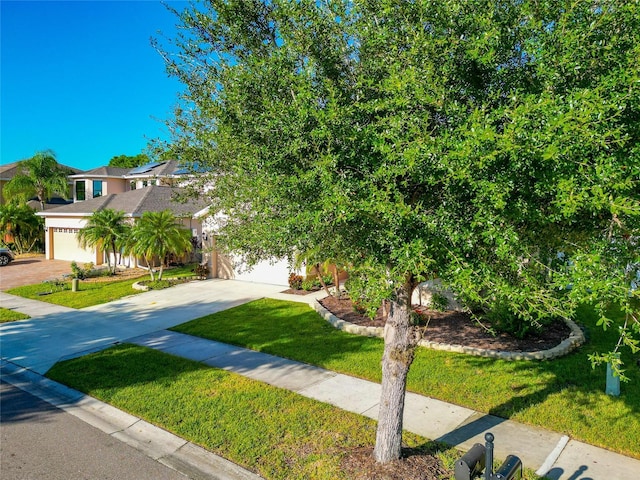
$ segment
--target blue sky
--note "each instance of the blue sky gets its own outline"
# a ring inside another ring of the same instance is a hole
[[[174,37],[177,18],[158,0],[127,1],[0,1],[1,62],[0,79],[1,98],[0,165],[30,157],[37,151],[51,149],[56,153],[58,162],[84,170],[107,164],[116,154],[135,155],[145,150],[150,138],[168,138],[167,130],[162,121],[170,116],[182,86],[178,81],[167,76],[162,59],[150,44],[150,37]],[[187,2],[171,1],[171,5],[181,9]]]

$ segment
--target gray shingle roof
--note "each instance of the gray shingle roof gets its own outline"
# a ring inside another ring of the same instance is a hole
[[[78,175],[73,175],[72,178],[97,177],[97,176],[120,177],[124,176],[127,172],[131,170],[130,168],[114,167],[106,166],[102,166],[83,172]]]
[[[82,215],[90,216],[93,212],[106,209],[111,209],[124,212],[126,216],[138,217],[147,211],[158,211],[169,210],[179,217],[188,217],[205,208],[207,204],[200,199],[189,199],[184,203],[176,202],[176,196],[181,193],[184,189],[164,186],[151,186],[144,188],[116,194],[111,194],[54,208],[41,213],[42,216],[60,216],[71,215],[75,216]]]
[[[5,180],[9,180],[13,178],[18,172],[18,167],[20,162],[15,162],[7,164],[0,166],[0,179]],[[61,167],[75,174],[82,172],[82,170],[72,167],[67,166],[62,164],[57,164]]]

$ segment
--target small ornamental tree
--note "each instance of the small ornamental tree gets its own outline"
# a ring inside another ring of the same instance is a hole
[[[44,220],[36,215],[34,210],[29,205],[17,205],[10,203],[4,205],[0,205],[0,235],[2,235],[2,242],[11,242],[16,253],[28,253],[38,244],[41,248],[44,244]]]
[[[170,123],[174,154],[186,162],[201,162],[213,173],[201,176],[193,194],[207,196],[225,221],[220,227],[220,244],[244,254],[248,262],[293,256],[298,252],[316,252],[350,265],[365,299],[376,305],[389,298],[390,310],[384,336],[383,376],[375,457],[381,463],[400,457],[405,384],[417,339],[411,316],[411,294],[419,281],[440,276],[478,313],[517,328],[571,315],[577,302],[599,301],[604,315],[607,306],[617,302],[634,319],[638,289],[629,296],[632,265],[639,263],[637,241],[640,236],[640,15],[638,2],[478,1],[256,1],[245,2],[210,0],[177,12],[184,28],[164,54],[169,72],[185,84],[184,102]]]
[[[163,271],[166,257],[171,254],[181,255],[189,253],[193,247],[191,240],[191,231],[182,225],[170,210],[156,212],[144,212],[133,227],[129,244],[132,253],[143,257],[149,268],[151,280],[155,280],[153,261],[156,257],[159,261],[160,267],[157,280],[162,280]]]
[[[83,228],[79,230],[77,236],[79,244],[82,248],[91,247],[98,247],[103,249],[106,255],[108,267],[114,275],[115,274],[117,265],[117,255],[119,250],[124,243],[127,235],[128,227],[125,221],[125,216],[124,212],[111,209],[105,209],[94,212],[88,220]],[[113,255],[113,265],[111,265],[111,259]]]

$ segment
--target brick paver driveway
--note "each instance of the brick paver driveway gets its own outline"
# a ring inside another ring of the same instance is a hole
[[[43,256],[29,257],[17,258],[8,265],[0,267],[0,290],[4,291],[19,286],[33,284],[61,277],[62,275],[71,273],[71,262],[59,260],[48,260]]]

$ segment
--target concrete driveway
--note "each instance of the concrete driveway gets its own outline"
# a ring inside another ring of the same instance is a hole
[[[33,284],[62,277],[62,274],[71,274],[71,262],[60,260],[48,260],[43,256],[17,258],[7,265],[0,268],[0,290],[4,291],[15,287]]]

